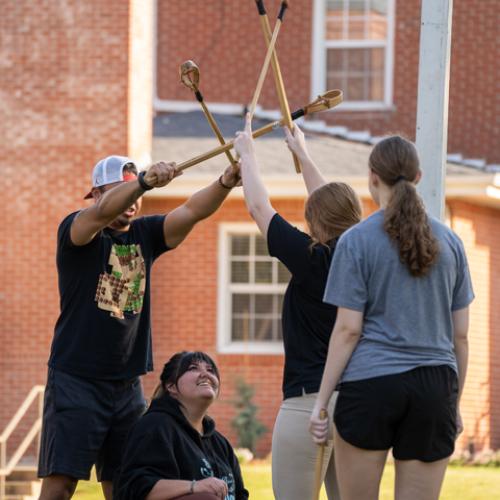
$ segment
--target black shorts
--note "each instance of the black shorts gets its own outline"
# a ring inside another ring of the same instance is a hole
[[[89,479],[92,466],[96,465],[98,481],[112,481],[115,473],[120,464],[124,442],[130,428],[145,411],[145,402],[139,378],[126,381],[115,381],[86,379],[49,368],[47,385],[45,391],[43,421],[39,461],[38,476],[43,477],[59,474],[78,479]]]
[[[443,365],[420,367],[406,372],[345,383],[341,383],[334,416],[334,421],[338,432],[344,440],[356,447],[369,450],[386,450],[392,447],[394,458],[400,460],[419,460],[425,462],[431,462],[448,457],[453,453],[457,430],[456,422],[457,408],[458,382],[457,375],[451,367]]]

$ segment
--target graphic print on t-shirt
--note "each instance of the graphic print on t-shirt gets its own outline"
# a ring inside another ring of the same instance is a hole
[[[124,312],[139,313],[142,309],[146,281],[145,264],[139,244],[123,245],[113,244],[108,263],[111,267],[111,273],[101,273],[98,284],[95,299],[100,309],[106,310],[111,312],[111,316],[122,319],[124,318]]]

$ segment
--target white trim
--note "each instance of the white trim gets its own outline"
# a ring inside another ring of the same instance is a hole
[[[384,48],[388,45],[386,41],[378,40],[367,40],[352,39],[348,40],[332,40],[323,42],[323,46],[326,48]]]
[[[217,305],[217,352],[225,354],[283,354],[283,346],[282,341],[270,342],[257,342],[253,341],[245,342],[231,340],[231,315],[229,311],[229,304],[230,294],[235,290],[240,288],[238,284],[229,284],[229,274],[231,259],[228,234],[261,234],[255,223],[220,223],[218,231],[218,287],[217,294],[218,298]],[[275,286],[260,286],[253,287],[253,290],[261,289],[273,294],[283,290],[287,286],[283,284],[279,288]],[[242,290],[248,292],[248,286],[242,285]]]
[[[152,43],[153,57],[153,69],[152,67],[153,75],[153,79],[152,83],[153,89],[153,110],[156,110],[155,103],[157,99],[158,92],[157,85],[157,79],[158,75],[157,71],[158,61],[158,0],[154,0],[153,5],[153,20],[152,35],[154,38]]]
[[[323,93],[324,91],[326,79],[326,50],[324,50],[325,32],[326,32],[324,11],[325,7],[324,0],[313,0],[313,7],[312,39],[311,70],[311,99]]]
[[[159,99],[155,93],[153,105],[155,111],[170,112],[181,112],[200,111],[200,104],[195,100],[191,101],[181,100],[167,100]],[[244,108],[243,104],[231,103],[212,103],[206,102],[207,106],[213,113],[233,115],[242,115]]]
[[[325,40],[326,18],[325,14],[326,0],[313,0],[313,16],[311,70],[311,98],[324,93],[326,90],[326,53],[328,48],[355,48],[359,47],[374,48],[378,47],[385,48],[384,69],[384,101],[344,101],[338,111],[387,111],[393,109],[394,50],[395,12],[395,0],[387,0],[387,41],[373,40]]]

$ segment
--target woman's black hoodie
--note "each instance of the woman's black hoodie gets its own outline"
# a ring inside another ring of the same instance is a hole
[[[114,500],[144,500],[159,479],[200,480],[209,477],[222,479],[228,484],[228,494],[225,500],[245,500],[250,496],[244,487],[238,462],[229,441],[216,431],[214,421],[208,417],[203,418],[203,437],[191,426],[183,414],[177,401],[167,394],[160,398],[153,400],[147,412],[132,429],[128,437],[119,474],[114,483]]]

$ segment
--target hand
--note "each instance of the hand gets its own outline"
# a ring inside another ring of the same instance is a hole
[[[225,170],[222,176],[222,183],[229,188],[231,188],[242,185],[240,172],[240,168],[239,163],[235,165],[229,165]]]
[[[327,442],[328,438],[329,425],[329,421],[328,417],[324,419],[320,418],[320,413],[323,408],[315,406],[313,410],[310,418],[309,427],[309,432],[311,433],[313,441],[317,444],[323,444]]]
[[[244,131],[240,131],[236,132],[236,137],[234,141],[234,148],[237,154],[241,157],[254,154],[253,145],[253,141],[250,115],[251,114],[247,113],[245,121],[245,126]]]
[[[220,479],[214,477],[210,477],[205,479],[197,481],[194,486],[193,493],[209,493],[213,494],[222,499],[226,497],[228,493],[228,490],[226,482]]]
[[[300,158],[308,157],[308,153],[305,141],[305,136],[301,129],[296,125],[295,125],[292,133],[288,127],[284,127],[286,137],[285,141],[290,151],[296,154]]]
[[[456,422],[457,430],[456,432],[457,436],[461,434],[463,432],[464,428],[460,410],[458,409],[457,408]]]
[[[165,186],[169,183],[176,177],[177,177],[183,173],[182,171],[177,171],[175,167],[176,166],[174,162],[168,163],[161,161],[150,166],[146,172],[144,176],[144,181],[149,185],[156,188]]]

